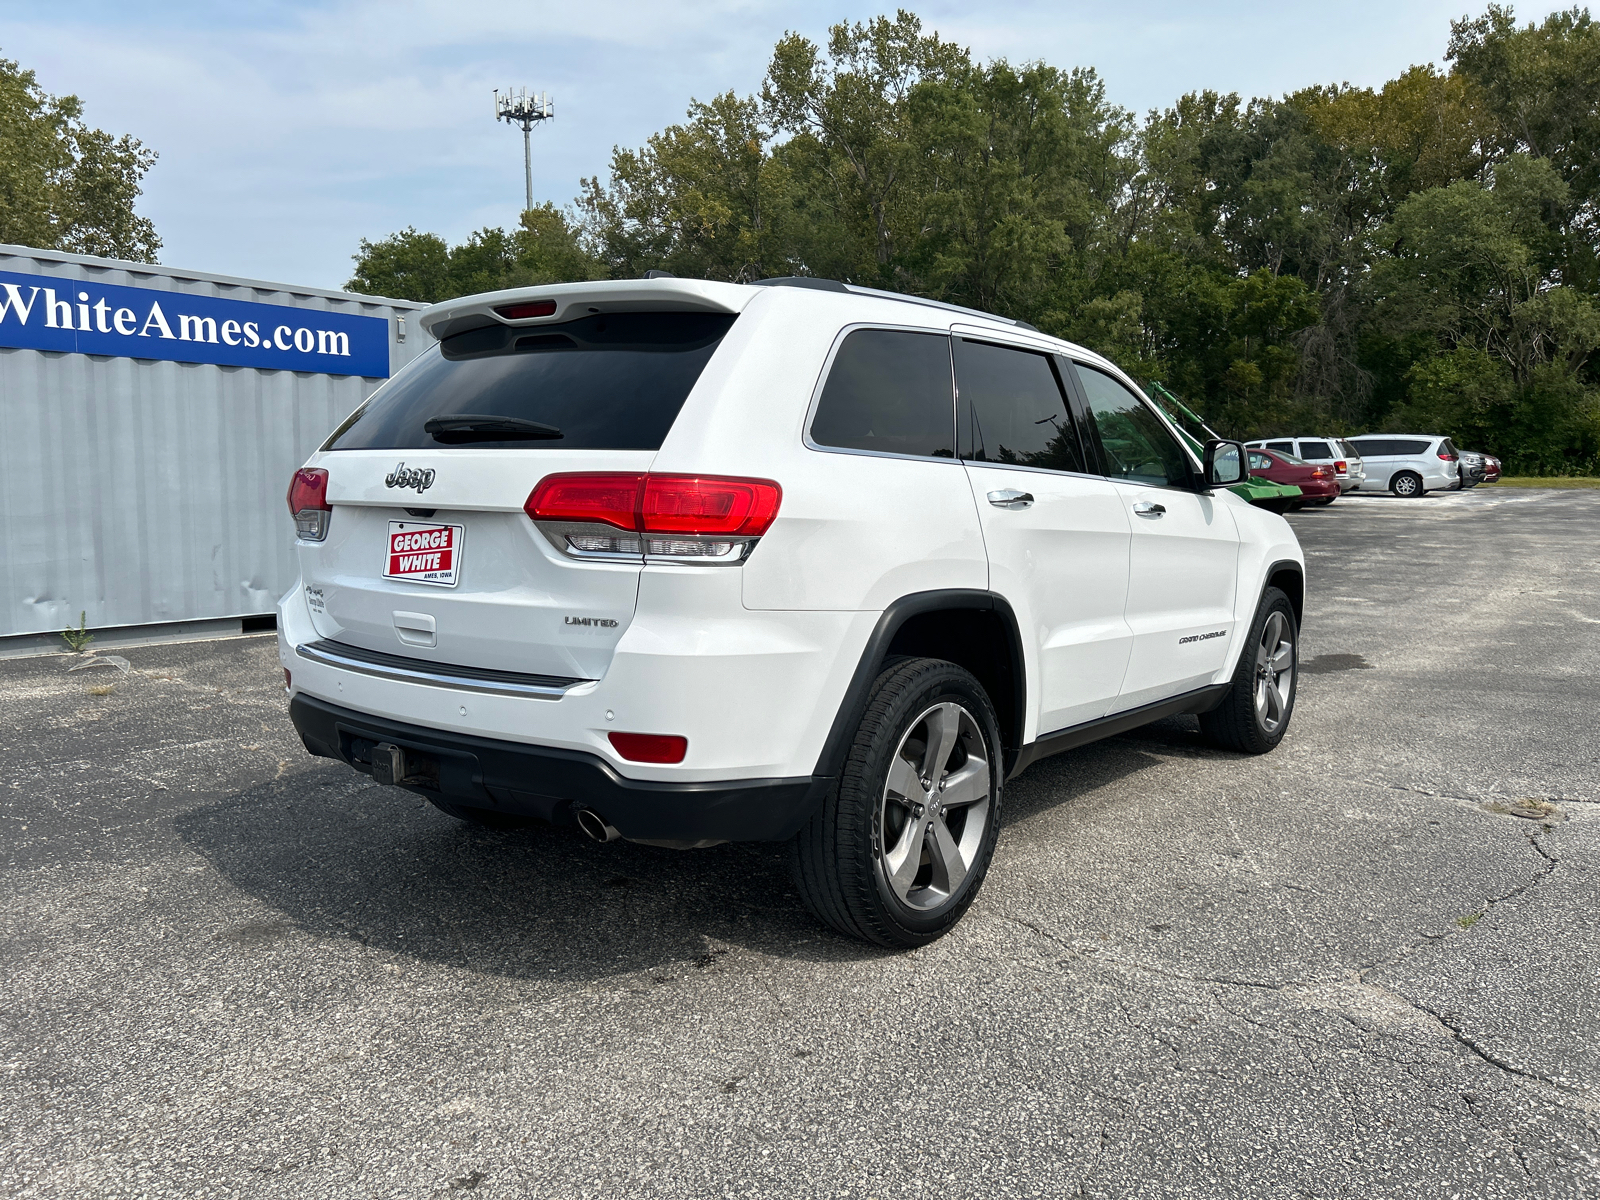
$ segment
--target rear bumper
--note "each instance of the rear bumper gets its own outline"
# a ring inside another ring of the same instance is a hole
[[[577,809],[592,809],[628,839],[681,844],[783,840],[793,835],[810,817],[833,780],[815,777],[698,782],[664,782],[624,779],[601,757],[577,751],[477,737],[411,725],[342,708],[301,692],[290,700],[290,717],[310,753],[340,761],[370,775],[372,746],[388,742],[437,765],[437,782],[405,789],[462,805],[567,824]]]

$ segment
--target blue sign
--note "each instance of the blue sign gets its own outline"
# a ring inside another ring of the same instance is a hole
[[[63,277],[31,275],[0,271],[0,346],[64,352],[382,378],[389,377],[389,324],[386,318],[94,282]]]

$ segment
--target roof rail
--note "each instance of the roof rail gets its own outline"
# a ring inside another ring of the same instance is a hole
[[[801,276],[784,276],[767,278],[754,281],[753,286],[772,286],[793,287],[834,292],[844,292],[848,290],[846,285],[836,280]]]
[[[1016,327],[1037,332],[1037,327],[1027,322],[933,299],[848,284],[843,286],[847,292],[927,306],[1012,325]]]

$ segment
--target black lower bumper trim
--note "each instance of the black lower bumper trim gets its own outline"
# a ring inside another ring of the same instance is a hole
[[[832,780],[812,777],[681,783],[630,780],[619,775],[604,759],[587,753],[477,737],[410,725],[341,708],[302,693],[290,700],[290,717],[309,752],[372,773],[372,747],[387,743],[424,758],[430,768],[425,786],[402,785],[413,791],[463,805],[569,824],[578,809],[591,808],[628,839],[680,843],[783,840],[797,832],[815,811]]]

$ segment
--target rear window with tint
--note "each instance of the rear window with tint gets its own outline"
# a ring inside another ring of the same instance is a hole
[[[1341,445],[1344,453],[1347,457],[1359,459],[1362,455],[1360,449],[1353,443],[1349,441],[1341,441]]]
[[[968,460],[1083,473],[1085,466],[1080,440],[1051,360],[1043,354],[984,343],[957,339],[954,346],[959,399],[958,418],[961,457]]]
[[[1334,453],[1328,443],[1321,441],[1302,440],[1299,444],[1300,450],[1300,458],[1308,460],[1330,460],[1334,458]]]
[[[848,334],[836,353],[811,426],[810,437],[816,445],[881,453],[927,457],[953,458],[955,424],[949,336],[890,330],[859,329]]]
[[[735,318],[731,313],[605,313],[559,324],[515,328],[497,325],[452,336],[405,368],[331,438],[327,449],[416,449],[449,446],[542,449],[658,449],[699,376]],[[474,416],[535,423],[559,434],[530,437],[436,436],[424,427],[429,420]]]

